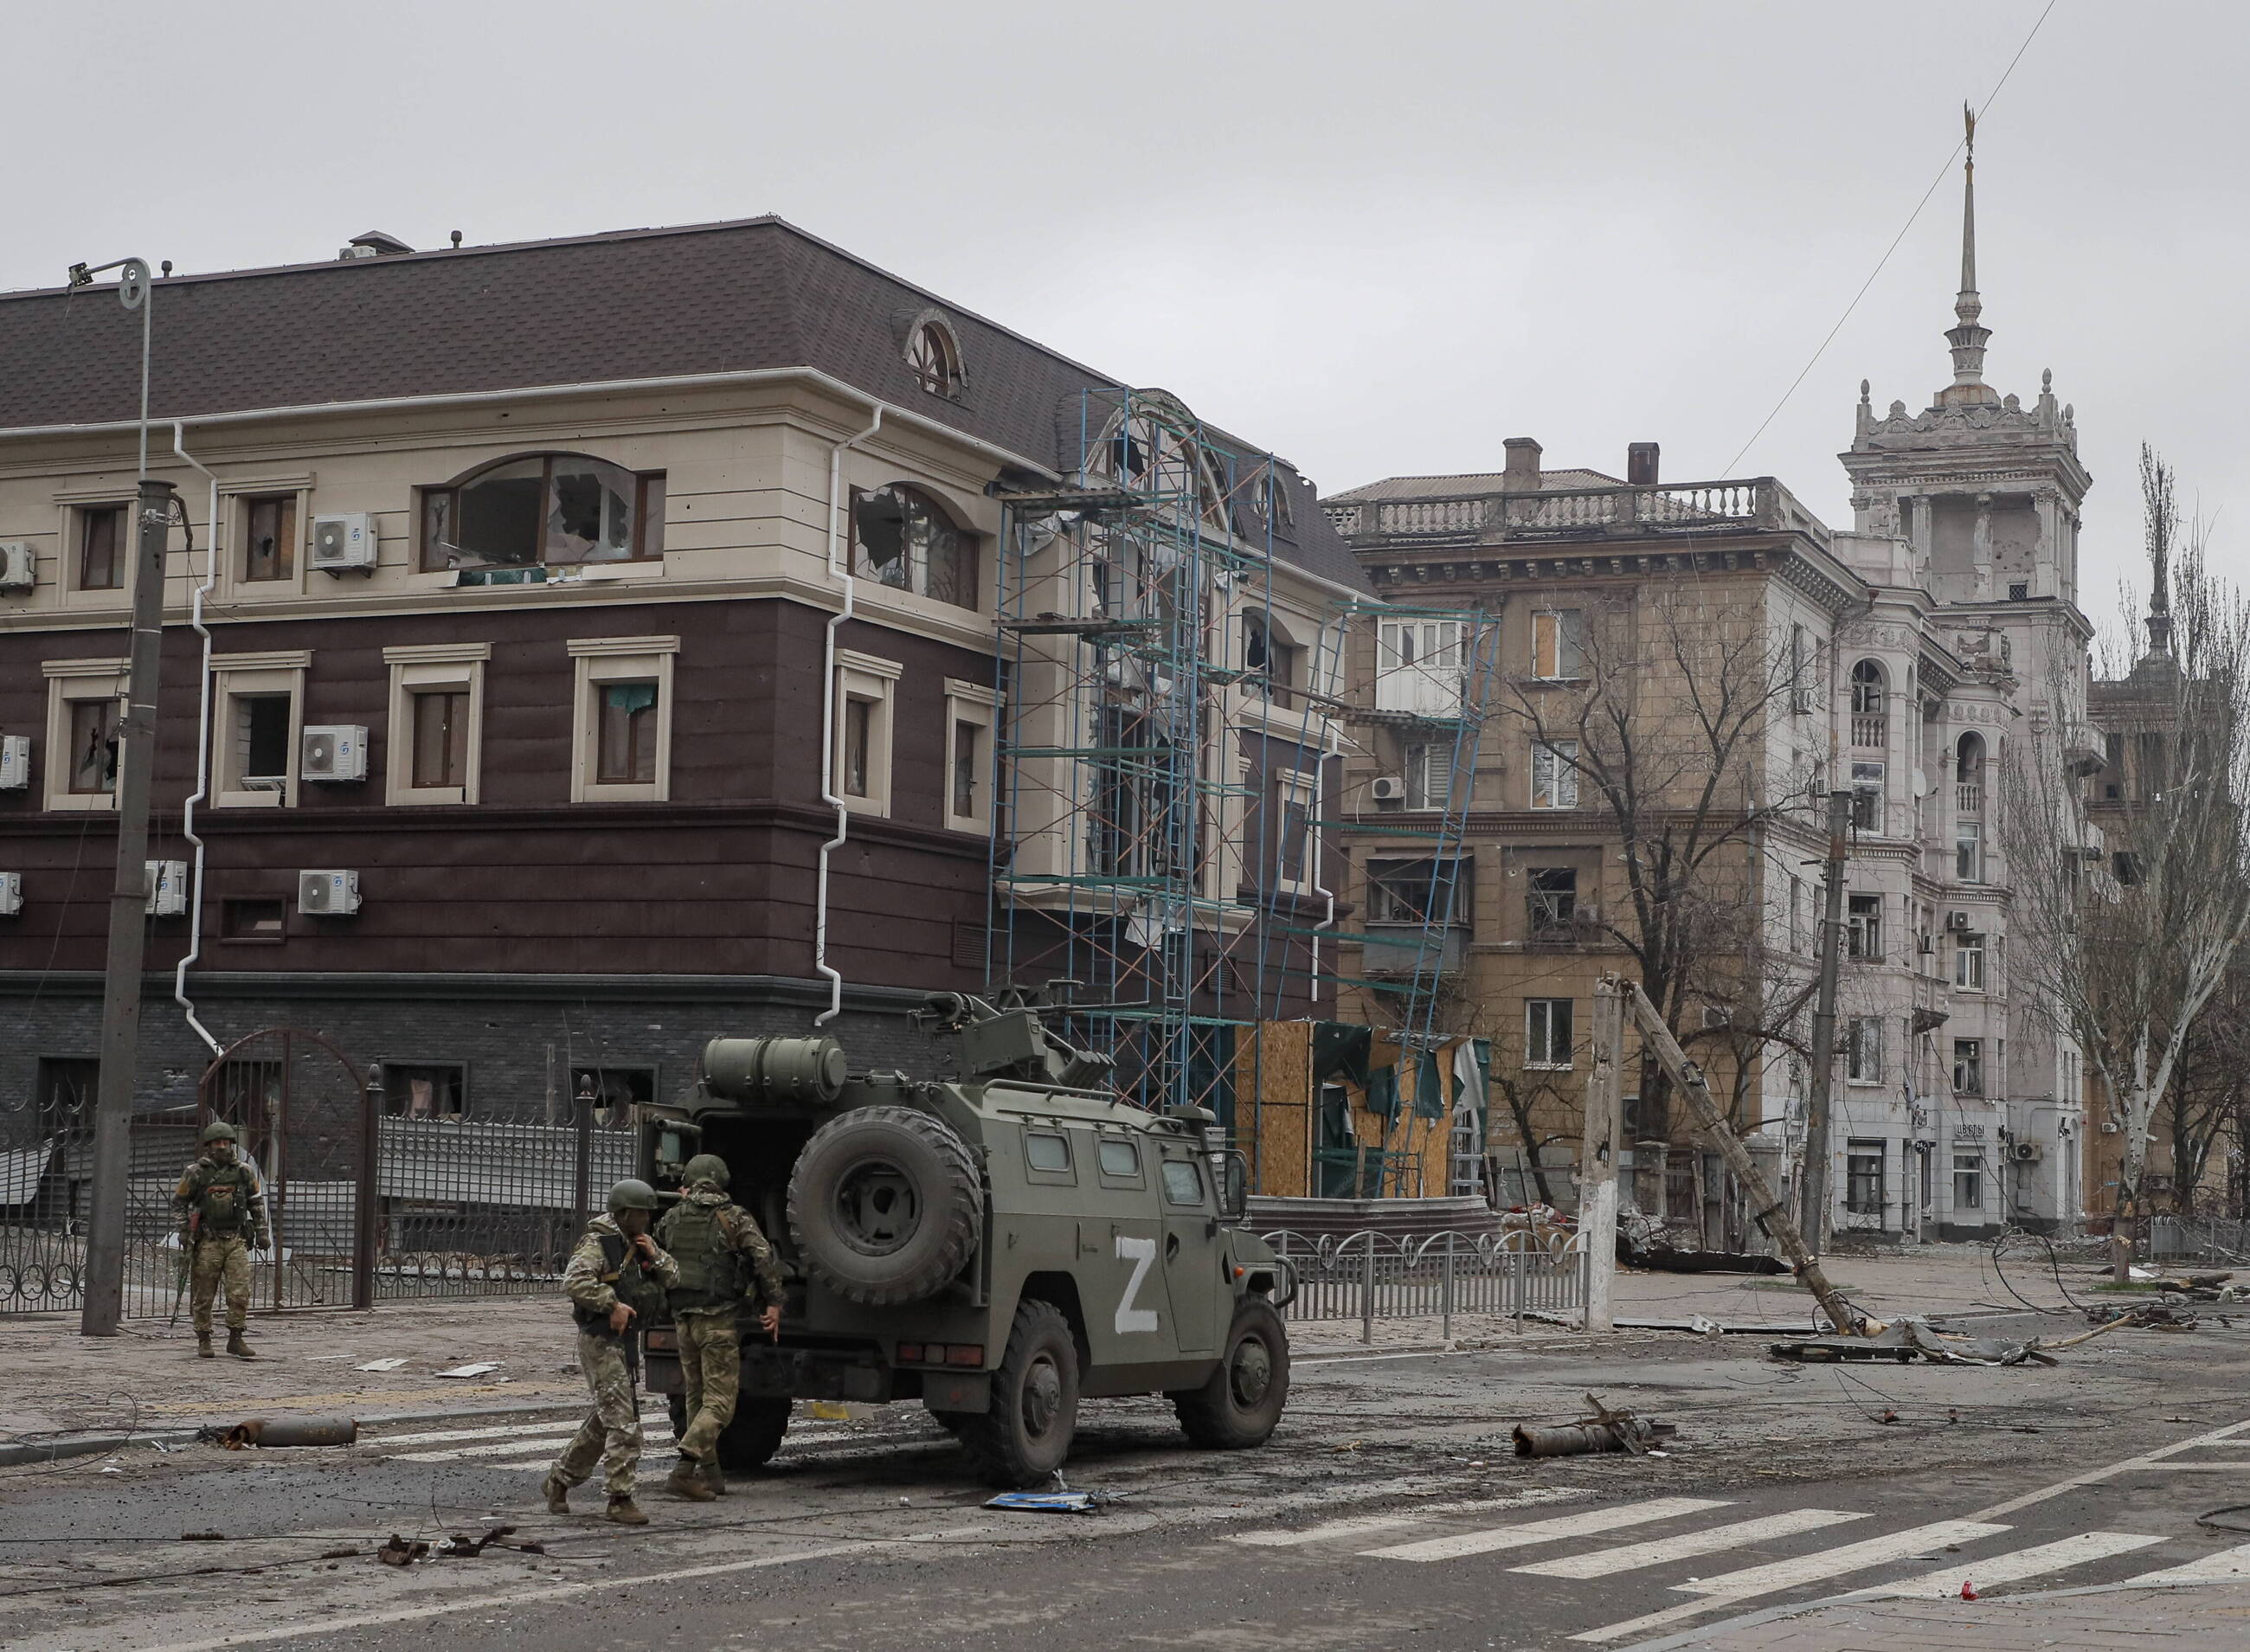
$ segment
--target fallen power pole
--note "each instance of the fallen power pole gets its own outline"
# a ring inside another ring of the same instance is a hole
[[[1712,1096],[1698,1066],[1688,1059],[1639,984],[1606,974],[1597,985],[1595,1072],[1598,1074],[1605,1055],[1613,1066],[1622,1061],[1621,1017],[1603,1014],[1603,1004],[1618,1002],[1639,1029],[1645,1046],[1681,1089],[1704,1136],[1718,1151],[1748,1197],[1752,1219],[1777,1242],[1797,1279],[1811,1291],[1837,1331],[1853,1335],[1867,1336],[1882,1328],[1847,1302],[1827,1279],[1784,1201],[1776,1195],[1731,1128]]]

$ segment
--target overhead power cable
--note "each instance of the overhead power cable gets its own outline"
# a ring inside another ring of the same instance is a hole
[[[1856,309],[1937,190],[1951,174],[1954,162],[1965,147],[1965,138],[1955,144],[1935,178],[1843,312],[1768,414],[1720,474],[1729,476],[1790,400]],[[1988,112],[2051,12],[2056,0],[2049,0],[1977,112],[1980,119]]]

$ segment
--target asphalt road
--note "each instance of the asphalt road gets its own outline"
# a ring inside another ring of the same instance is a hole
[[[583,1517],[549,1517],[536,1487],[568,1423],[522,1418],[413,1426],[347,1449],[222,1453],[212,1448],[0,1471],[0,1644],[80,1652],[175,1652],[254,1644],[311,1649],[688,1648],[909,1649],[1182,1646],[1218,1649],[1651,1647],[1763,1611],[1873,1586],[1984,1593],[2115,1582],[2188,1565],[2250,1577],[2250,1538],[2198,1526],[2197,1514],[2248,1496],[2250,1325],[2180,1335],[2119,1332],[2042,1369],[1784,1368],[1763,1361],[1755,1339],[1653,1338],[1596,1352],[1584,1344],[1301,1365],[1287,1424],[1266,1449],[1226,1456],[1188,1449],[1157,1401],[1088,1404],[1069,1483],[1113,1498],[1094,1517],[988,1511],[951,1442],[911,1407],[797,1428],[777,1462],[712,1505],[677,1503],[659,1491],[669,1430],[654,1424],[642,1499],[655,1524],[632,1531],[598,1520],[598,1490],[581,1490]],[[1514,1422],[1569,1418],[1589,1390],[1679,1426],[1664,1457],[1519,1461],[1508,1454]],[[545,1546],[389,1567],[371,1559],[382,1537],[474,1536],[498,1523]]]

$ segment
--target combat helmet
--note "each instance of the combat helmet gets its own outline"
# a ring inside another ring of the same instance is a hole
[[[221,1141],[234,1143],[238,1141],[238,1130],[234,1123],[222,1119],[215,1119],[204,1125],[197,1137],[199,1144],[206,1145]]]
[[[607,1209],[613,1215],[636,1209],[653,1212],[659,1207],[657,1193],[649,1184],[638,1179],[628,1178],[618,1181],[610,1189],[607,1199]]]
[[[699,1153],[687,1160],[682,1170],[682,1185],[692,1185],[700,1181],[707,1181],[722,1190],[730,1185],[730,1172],[724,1160],[714,1153]]]

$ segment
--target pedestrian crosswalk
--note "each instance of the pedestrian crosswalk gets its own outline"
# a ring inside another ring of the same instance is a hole
[[[1474,1524],[1480,1504],[1460,1503],[1324,1521],[1305,1527],[1232,1533],[1230,1540],[1259,1548],[1340,1551],[1371,1562],[1444,1563],[1545,1547],[1551,1552],[1507,1567],[1528,1578],[1583,1581],[1684,1566],[1707,1557],[1737,1555],[1747,1564],[1652,1584],[1686,1601],[1570,1635],[1571,1641],[1601,1646],[1641,1638],[1705,1614],[1806,1589],[1856,1599],[1959,1596],[1965,1585],[1978,1593],[2123,1559],[2167,1541],[2151,1533],[2096,1530],[2010,1546],[2013,1525],[1991,1519],[1946,1519],[1824,1545],[1824,1533],[1876,1517],[1871,1511],[1805,1507],[1715,1523],[1710,1517],[1736,1506],[1728,1499],[1675,1496],[1652,1498],[1487,1525]],[[2120,1577],[2109,1567],[2097,1579],[2106,1583],[2167,1585],[2250,1577],[2250,1544],[2170,1566]],[[1644,1536],[1642,1528],[1673,1527]]]
[[[583,1418],[570,1414],[520,1422],[371,1435],[364,1441],[368,1448],[398,1462],[543,1471],[574,1436]],[[783,1448],[859,1439],[846,1428],[815,1423],[791,1427]],[[672,1425],[667,1411],[645,1411],[640,1419],[645,1439],[652,1446],[670,1443]],[[918,1442],[887,1447],[892,1450],[914,1448]]]

